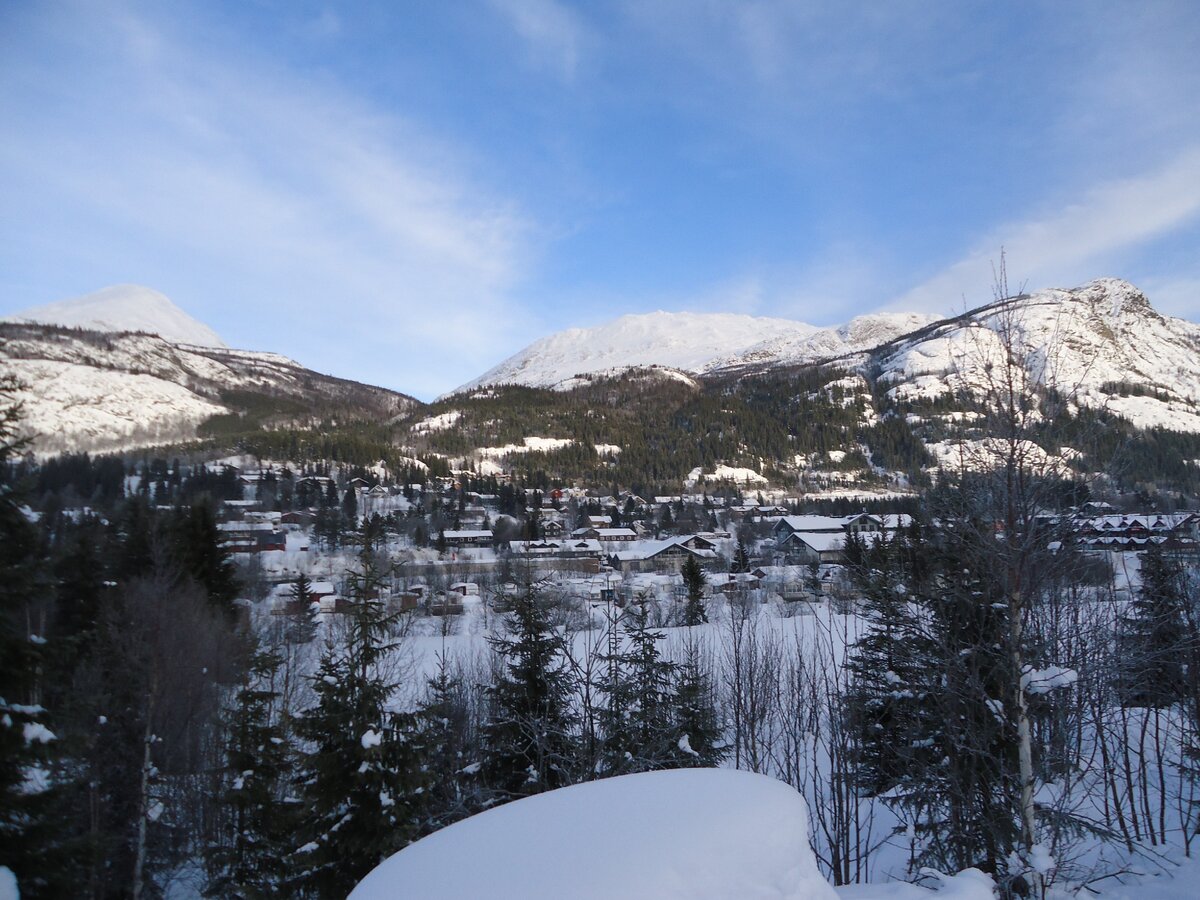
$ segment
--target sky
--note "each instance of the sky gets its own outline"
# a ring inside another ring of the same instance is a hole
[[[0,2],[0,316],[123,282],[151,286],[215,329],[231,346],[282,352],[317,370],[386,386],[427,399],[467,381],[544,334],[653,310],[747,313],[829,325],[875,310],[959,311],[991,299],[993,264],[1003,247],[1014,286],[1070,287],[1103,275],[1131,279],[1165,313],[1200,321],[1200,9],[1196,2],[784,2],[780,0],[480,0],[332,3],[280,0],[140,2]]]

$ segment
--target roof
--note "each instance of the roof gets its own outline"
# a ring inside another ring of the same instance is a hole
[[[674,547],[678,548],[699,558],[706,559],[712,559],[718,557],[715,551],[703,549],[693,549],[686,546],[686,542],[691,535],[652,541],[640,541],[633,544],[629,548],[617,552],[611,555],[620,561],[633,561],[650,559]]]
[[[779,523],[786,525],[789,529],[795,532],[815,533],[824,532],[843,532],[845,524],[856,517],[852,516],[844,517],[836,517],[813,515],[802,515],[800,516],[784,516],[779,519]]]
[[[792,539],[802,542],[818,553],[841,551],[845,545],[846,534],[840,532],[836,534],[828,533],[796,533]]]

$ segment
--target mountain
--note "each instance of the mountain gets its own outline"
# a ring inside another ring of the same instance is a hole
[[[419,405],[415,399],[392,391],[316,373],[279,354],[171,342],[156,334],[86,330],[55,325],[9,322],[0,324],[0,370],[12,371],[24,385],[18,397],[24,402],[23,431],[33,439],[33,449],[39,456],[69,451],[115,451],[191,440],[204,436],[228,439],[264,428],[309,427],[325,422],[385,422]],[[188,335],[194,339],[201,332],[189,328]]]
[[[223,348],[227,346],[211,328],[190,316],[161,293],[139,285],[123,284],[105,288],[89,294],[25,310],[8,317],[3,321],[32,322],[108,332],[141,332],[157,335],[174,343]]]
[[[988,380],[987,365],[1003,358],[1002,335],[1009,333],[1017,356],[1026,361],[1029,379],[1074,399],[1076,405],[1105,410],[1141,427],[1200,433],[1200,325],[1158,313],[1143,292],[1125,280],[1103,277],[1073,289],[1050,289],[1002,300],[953,318],[937,322],[881,344],[872,351],[870,365],[892,401],[913,403],[934,402],[964,387],[978,392]]]
[[[553,335],[472,383],[490,388],[458,391],[397,421],[394,442],[412,456],[438,456],[484,473],[502,470],[536,484],[550,477],[590,484],[621,484],[670,492],[698,477],[773,484],[822,495],[905,492],[929,480],[931,467],[967,446],[985,446],[993,437],[978,416],[980,394],[1003,367],[1006,339],[1019,366],[1022,403],[1031,408],[1039,451],[1078,472],[1110,473],[1123,488],[1155,484],[1200,491],[1200,325],[1161,315],[1133,284],[1105,277],[1073,289],[1051,289],[1009,298],[948,318],[898,313],[861,317],[838,328],[823,329],[766,319],[775,334],[748,344],[764,320],[729,317],[741,329],[719,354],[721,318],[661,313]],[[708,342],[692,345],[690,333],[701,333]],[[569,372],[605,366],[586,375]]]
[[[566,388],[573,386],[575,375],[610,374],[637,367],[660,366],[696,375],[727,368],[808,363],[864,350],[933,321],[939,317],[917,314],[880,314],[860,317],[841,327],[821,328],[792,320],[723,313],[658,312],[626,316],[592,328],[574,328],[540,339],[452,393],[462,393],[485,385],[506,384]]]
[[[782,332],[800,338],[817,330],[812,326],[788,320],[722,313],[671,313],[659,311],[647,314],[627,315],[600,326],[570,329],[538,340],[489,371],[452,392],[457,393],[492,384],[519,384],[538,387],[553,387],[577,375],[617,371],[640,366],[659,366],[699,373],[711,360],[745,351]]]

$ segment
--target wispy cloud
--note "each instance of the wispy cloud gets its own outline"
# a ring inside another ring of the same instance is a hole
[[[3,168],[31,186],[18,203],[48,210],[39,228],[55,232],[69,263],[73,245],[94,250],[96,221],[112,235],[105,241],[124,280],[145,280],[151,253],[168,253],[192,292],[206,285],[216,296],[175,298],[208,316],[233,344],[285,348],[308,363],[430,395],[448,386],[446,359],[482,353],[506,332],[512,318],[510,292],[528,265],[532,224],[515,204],[480,187],[460,153],[414,123],[384,112],[326,82],[258,61],[245,45],[201,55],[174,34],[171,22],[152,21],[127,10],[96,11],[74,25],[98,45],[112,50],[90,73],[124,59],[75,110],[66,100],[80,85],[67,79],[42,88],[56,94],[44,110],[25,110],[21,115],[22,142],[0,148]],[[52,210],[58,204],[86,208],[90,222],[55,220]],[[194,278],[197,267],[211,269],[207,278]]]
[[[965,303],[970,307],[991,298],[992,264],[1004,246],[1010,263],[1010,272],[1032,288],[1051,286],[1070,287],[1076,279],[1119,273],[1096,270],[1123,253],[1200,217],[1200,146],[1184,152],[1165,165],[1137,177],[1106,182],[1088,191],[1082,199],[1061,209],[996,227],[976,243],[965,256],[894,300],[888,308],[947,312]]]
[[[490,0],[490,5],[505,18],[525,43],[535,64],[547,67],[567,81],[573,80],[580,62],[588,31],[577,13],[556,0]]]

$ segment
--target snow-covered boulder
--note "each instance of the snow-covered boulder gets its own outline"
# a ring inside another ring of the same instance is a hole
[[[581,784],[520,800],[463,820],[413,844],[383,862],[352,891],[351,900],[383,900],[479,897],[549,900],[597,898],[706,900],[786,898],[793,900],[836,900],[836,894],[819,872],[808,842],[806,808],[802,797],[788,785],[764,776],[731,770],[687,769],[630,775]]]

